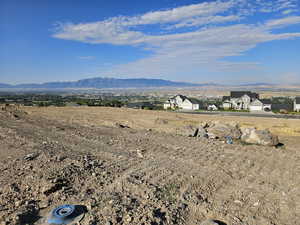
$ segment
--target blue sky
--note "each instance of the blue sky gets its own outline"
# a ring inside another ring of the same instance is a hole
[[[229,83],[265,82],[293,84],[300,82],[300,0],[221,0],[217,1],[175,0],[153,0],[149,1],[133,0],[76,0],[0,0],[0,82],[13,84],[22,83],[75,80],[93,77],[105,77],[128,78],[144,77],[203,83],[204,82]]]

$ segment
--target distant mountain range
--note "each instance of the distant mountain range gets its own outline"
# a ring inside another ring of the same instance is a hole
[[[273,85],[275,84],[265,83],[249,83],[245,84],[241,84],[237,86],[268,86]]]
[[[29,88],[33,89],[37,88],[52,89],[77,88],[137,88],[160,87],[185,87],[202,86],[208,84],[198,84],[183,82],[176,82],[167,80],[159,79],[148,79],[144,78],[128,79],[104,78],[99,77],[99,78],[82,79],[82,80],[66,82],[50,82],[39,84],[31,83],[33,84],[24,84],[12,85],[0,83],[0,88]]]
[[[204,83],[200,84],[185,82],[177,82],[168,80],[160,79],[135,78],[126,79],[108,78],[103,78],[99,77],[95,78],[84,79],[76,81],[58,82],[50,82],[38,84],[38,83],[23,84],[13,85],[2,83],[0,83],[0,88],[11,89],[60,89],[75,88],[73,89],[80,88],[96,88],[100,89],[107,88],[119,88],[117,89],[126,88],[144,88],[167,87],[191,87],[212,86],[227,87],[225,86],[238,87],[246,87],[250,86],[254,87],[265,86],[272,86],[275,84],[265,83],[248,83],[236,85],[231,85],[211,83]]]
[[[11,88],[12,86],[8,84],[0,83],[0,88]]]

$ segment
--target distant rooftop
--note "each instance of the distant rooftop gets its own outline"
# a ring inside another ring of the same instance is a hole
[[[203,103],[199,100],[195,98],[187,98],[191,103],[196,104],[201,104]]]
[[[259,96],[258,94],[250,91],[231,91],[230,93],[230,97],[233,98],[239,98],[245,95],[247,95],[251,98],[258,98]]]
[[[230,100],[230,96],[223,96],[222,99],[222,101],[227,101],[228,100],[229,101]]]
[[[178,96],[182,98],[184,101],[187,97],[186,96],[179,94],[176,95],[170,99],[174,99]]]

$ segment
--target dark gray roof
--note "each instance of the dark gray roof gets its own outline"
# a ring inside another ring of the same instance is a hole
[[[183,100],[187,98],[186,96],[178,94],[179,95],[177,95],[172,98],[176,98],[178,96],[182,98]]]
[[[191,103],[196,104],[201,104],[203,103],[199,100],[195,98],[187,98]]]
[[[300,97],[296,97],[295,100],[296,100],[296,104],[300,104]]]
[[[271,104],[271,99],[258,99],[264,104]]]
[[[231,91],[230,93],[230,97],[233,98],[239,98],[246,94],[249,95],[250,95],[251,92],[245,91]]]
[[[250,97],[253,98],[259,99],[259,94],[257,93],[252,92],[251,94],[250,92]]]
[[[222,101],[230,100],[230,96],[223,96],[222,99]]]
[[[249,91],[231,91],[230,93],[230,97],[233,98],[239,98],[243,96],[243,95],[247,95],[251,98],[258,98],[259,95],[256,93]]]

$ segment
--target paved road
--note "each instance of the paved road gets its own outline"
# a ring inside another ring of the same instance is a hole
[[[235,116],[254,117],[260,117],[273,118],[277,118],[294,119],[300,119],[300,115],[287,115],[283,114],[265,113],[258,113],[240,112],[230,112],[212,111],[200,111],[202,112],[196,111],[190,111],[180,110],[182,111],[177,111],[175,112],[182,113],[195,114],[214,115],[231,116]]]

